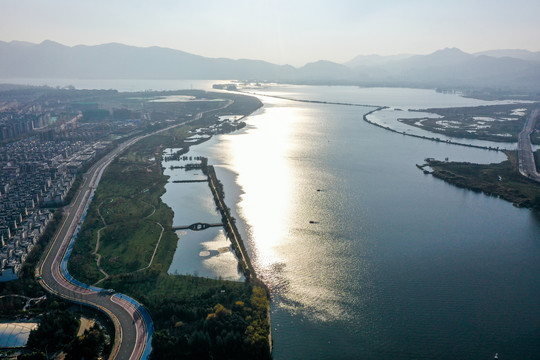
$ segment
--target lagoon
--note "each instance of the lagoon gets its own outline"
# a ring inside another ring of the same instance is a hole
[[[216,208],[212,194],[205,176],[200,169],[188,170],[184,168],[187,164],[200,164],[196,150],[197,146],[192,148],[195,150],[190,150],[181,156],[180,160],[171,160],[166,158],[182,149],[178,148],[170,148],[163,151],[162,167],[164,168],[164,175],[168,176],[168,182],[165,187],[166,191],[161,200],[174,210],[173,226],[187,226],[200,222],[212,224],[221,222],[221,216]],[[241,281],[245,278],[238,269],[238,263],[229,241],[222,227],[216,227],[198,231],[194,231],[189,229],[176,231],[178,241],[176,250],[168,272],[173,275],[187,274],[211,278],[221,278],[226,280]],[[205,181],[201,182],[186,183],[180,181]]]

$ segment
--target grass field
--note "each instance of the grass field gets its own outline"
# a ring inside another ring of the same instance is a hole
[[[153,319],[156,330],[153,340],[153,359],[188,358],[198,359],[253,358],[265,359],[270,357],[268,299],[264,286],[256,280],[244,283],[179,275],[169,275],[167,271],[172,261],[178,239],[172,229],[173,211],[161,201],[167,179],[162,173],[161,164],[162,149],[169,147],[188,147],[183,141],[189,134],[190,126],[183,126],[149,137],[137,143],[115,159],[104,173],[75,244],[68,266],[70,273],[79,280],[92,284],[100,281],[99,287],[112,288],[135,298],[147,307]],[[234,108],[234,114],[248,114],[259,107],[256,102],[246,100],[243,106]],[[101,256],[100,266],[110,277],[105,277],[98,267],[94,253],[100,233],[97,253]],[[154,251],[163,227],[163,233],[152,265],[146,269]],[[208,124],[215,120],[216,113],[201,118],[201,124]],[[233,110],[223,109],[224,114]]]
[[[92,254],[95,250],[99,232],[101,228],[100,246],[98,252],[102,257],[101,263],[104,270],[111,276],[140,269],[148,265],[161,231],[159,223],[166,229],[163,234],[163,246],[170,248],[175,237],[170,228],[172,221],[172,210],[162,203],[160,198],[164,191],[163,187],[167,180],[162,176],[159,158],[151,161],[149,157],[141,156],[130,151],[112,163],[104,174],[77,240],[68,267],[73,276],[88,283],[94,283],[104,277],[97,267],[96,258]],[[159,255],[157,263],[168,256]]]
[[[161,231],[161,227],[154,222],[147,220],[141,221],[130,221],[109,225],[101,234],[101,240],[100,253],[105,254],[102,259],[101,264],[103,268],[107,273],[112,275],[131,272],[144,268],[150,262],[154,249],[157,244]]]

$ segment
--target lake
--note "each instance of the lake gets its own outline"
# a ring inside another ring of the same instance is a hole
[[[247,126],[236,133],[218,136],[192,149],[195,154],[208,157],[225,189],[227,204],[247,245],[258,275],[268,284],[272,294],[272,325],[275,359],[491,359],[496,352],[503,359],[537,359],[540,352],[540,235],[540,216],[528,210],[515,208],[508,202],[454,187],[423,173],[416,168],[426,157],[487,163],[505,160],[503,153],[428,141],[393,133],[366,123],[361,117],[373,107],[347,106],[299,102],[259,95],[265,106],[246,120]],[[351,87],[278,86],[265,89],[264,93],[299,99],[398,107],[472,106],[483,102],[428,90],[396,89],[362,89]],[[189,205],[175,212],[175,224],[181,211],[189,215],[211,205],[203,199],[199,205]],[[133,90],[159,89],[159,82],[118,84]],[[219,233],[192,242],[204,243],[222,240]]]
[[[225,187],[227,205],[232,207],[241,232],[250,249],[256,271],[272,290],[272,325],[275,359],[473,359],[492,358],[497,351],[502,358],[535,359],[540,351],[540,282],[536,279],[540,268],[540,217],[528,210],[516,208],[502,200],[456,188],[421,172],[414,166],[427,157],[487,163],[505,160],[501,153],[421,140],[389,132],[363,122],[362,115],[374,108],[296,102],[261,96],[265,107],[249,118],[247,127],[240,132],[218,136],[197,147],[197,154],[209,157]],[[363,99],[356,88],[352,88],[343,102],[404,105],[419,92],[426,94],[429,90],[392,89],[379,91]],[[295,87],[293,96],[307,100],[336,101],[338,97],[331,88]],[[444,106],[461,106],[463,98],[432,92],[434,97],[447,96]],[[414,106],[431,107],[440,105],[425,96],[414,101]]]

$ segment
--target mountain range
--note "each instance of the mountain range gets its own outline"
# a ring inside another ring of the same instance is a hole
[[[441,88],[482,89],[487,88],[510,91],[540,92],[540,52],[531,52],[524,50],[496,50],[470,54],[455,48],[446,48],[427,55],[396,55],[392,56],[362,55],[342,64],[323,60],[307,64],[298,68],[288,65],[277,65],[265,61],[244,59],[210,58],[162,47],[138,47],[115,43],[92,46],[80,45],[70,47],[48,40],[38,44],[16,41],[0,42],[0,77],[4,81],[15,78],[46,78],[153,79],[230,79],[285,82],[303,84],[349,84],[367,86],[395,86]]]

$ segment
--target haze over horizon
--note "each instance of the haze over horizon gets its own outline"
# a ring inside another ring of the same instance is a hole
[[[506,1],[476,1],[472,4],[463,0],[442,3],[422,0],[408,1],[387,0],[376,2],[345,0],[330,2],[320,0],[301,0],[292,2],[283,0],[261,1],[234,0],[227,2],[212,0],[201,3],[166,0],[151,3],[122,0],[107,3],[103,0],[74,2],[65,0],[47,1],[26,0],[14,2],[4,2],[0,18],[1,41],[28,41],[36,44],[49,39],[69,46],[80,45],[95,45],[114,42],[143,47],[156,46],[172,48],[207,57],[264,60],[272,63],[299,66],[319,60],[328,60],[342,64],[360,55],[428,54],[443,48],[456,47],[468,53],[497,49],[525,49],[531,51],[539,51],[540,28],[537,17],[540,12],[540,2],[528,0]]]

